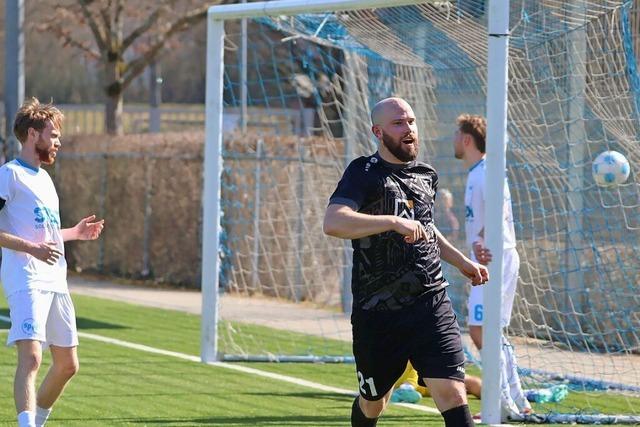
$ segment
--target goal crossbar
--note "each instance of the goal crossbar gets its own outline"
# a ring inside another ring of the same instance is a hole
[[[271,16],[290,15],[305,13],[315,13],[341,11],[376,8],[384,8],[413,5],[423,3],[440,3],[435,0],[422,1],[410,0],[278,0],[239,4],[232,4],[211,6],[208,10],[208,15],[210,20],[224,20],[248,18],[255,18]]]

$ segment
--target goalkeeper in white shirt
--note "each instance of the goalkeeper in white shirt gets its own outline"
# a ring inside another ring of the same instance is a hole
[[[485,189],[486,121],[482,116],[463,114],[457,118],[457,130],[454,141],[455,157],[462,160],[469,171],[465,191],[465,225],[466,241],[471,253],[471,259],[485,265],[491,261],[491,253],[484,245],[485,209]],[[517,252],[510,193],[508,185],[505,180],[503,216],[503,272],[501,329],[506,328],[510,321],[517,285],[520,260]],[[501,402],[503,418],[520,419],[522,414],[531,414],[531,406],[524,395],[518,374],[516,360],[512,346],[502,332],[501,345]],[[471,287],[468,303],[468,323],[471,338],[478,349],[482,349],[483,295],[483,287]]]
[[[83,219],[72,228],[62,229],[59,212],[59,201],[52,179],[41,166],[53,164],[59,149],[63,114],[51,104],[41,104],[36,98],[24,102],[16,116],[13,130],[22,147],[20,157],[0,167],[0,245],[2,249],[1,279],[10,310],[11,326],[6,345],[16,345],[18,358],[14,386],[14,395],[19,427],[44,426],[54,404],[71,378],[78,370],[79,366],[76,348],[78,344],[75,313],[66,282],[66,262],[64,256],[64,242],[71,240],[93,240],[98,238],[104,226],[103,220],[97,221],[93,215]],[[36,377],[41,364],[43,348],[51,351],[52,364],[36,393]]]

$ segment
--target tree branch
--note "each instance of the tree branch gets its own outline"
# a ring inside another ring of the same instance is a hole
[[[77,10],[56,7],[56,13],[49,18],[32,26],[39,32],[47,32],[52,34],[59,39],[63,47],[70,46],[80,50],[93,59],[100,59],[100,52],[94,48],[90,40],[87,40],[86,37],[78,37],[74,36],[73,27],[66,24],[71,20],[81,20],[82,18]]]
[[[83,14],[93,34],[97,44],[100,51],[105,52],[106,50],[106,43],[104,37],[101,33],[98,25],[90,11],[88,9],[88,5],[93,2],[90,0],[79,0],[79,4],[81,8]]]
[[[127,65],[122,74],[124,78],[122,86],[125,88],[139,75],[143,72],[147,65],[156,57],[158,53],[163,47],[167,40],[175,34],[186,29],[189,26],[206,18],[207,10],[209,6],[204,6],[190,12],[174,22],[167,30],[160,34],[154,45],[148,49],[146,53],[132,61]]]
[[[99,12],[102,19],[105,30],[106,42],[105,40],[106,44],[110,49],[113,45],[113,39],[114,39],[113,35],[114,31],[110,16],[107,12],[111,7],[111,0],[109,0],[106,5],[102,6]]]
[[[71,46],[80,50],[84,52],[91,58],[95,60],[99,60],[101,56],[99,52],[95,50],[90,47],[90,43],[86,41],[82,42],[71,37],[70,35],[66,34],[59,33],[58,36],[62,38],[63,46]]]
[[[135,40],[136,40],[151,28],[158,20],[160,16],[161,12],[161,8],[158,8],[149,16],[145,22],[130,33],[124,40],[122,44],[122,52],[126,51],[126,49],[132,45]]]
[[[123,79],[122,87],[125,88],[139,75],[144,71],[146,67],[157,55],[159,51],[163,48],[166,38],[162,38],[143,55],[139,57],[127,64],[124,72],[122,73]]]
[[[116,9],[114,14],[114,18],[115,22],[120,23],[122,22],[122,13],[124,9],[124,4],[123,0],[118,0],[116,5]],[[123,52],[127,49],[122,49],[122,53]]]

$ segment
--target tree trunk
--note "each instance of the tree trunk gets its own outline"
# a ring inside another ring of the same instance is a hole
[[[105,107],[105,128],[108,134],[113,135],[123,135],[124,131],[123,130],[122,116],[123,112],[123,97],[121,92],[107,97]]]
[[[106,100],[105,109],[105,128],[108,134],[113,135],[123,135],[124,131],[122,122],[123,104],[123,96],[124,90],[122,82],[121,70],[123,66],[123,63],[118,52],[110,51],[105,54],[105,76],[108,83],[105,89]]]

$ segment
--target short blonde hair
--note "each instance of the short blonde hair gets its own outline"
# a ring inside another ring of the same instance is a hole
[[[465,114],[461,114],[457,119],[459,131],[466,134],[471,135],[475,143],[477,149],[482,153],[486,153],[486,121],[484,117],[477,115]]]
[[[60,110],[54,107],[52,103],[44,104],[40,103],[37,98],[33,97],[25,101],[17,113],[14,122],[13,131],[18,140],[22,143],[26,142],[28,134],[28,129],[32,128],[40,132],[46,127],[48,121],[51,121],[56,128],[60,131],[64,117]]]

